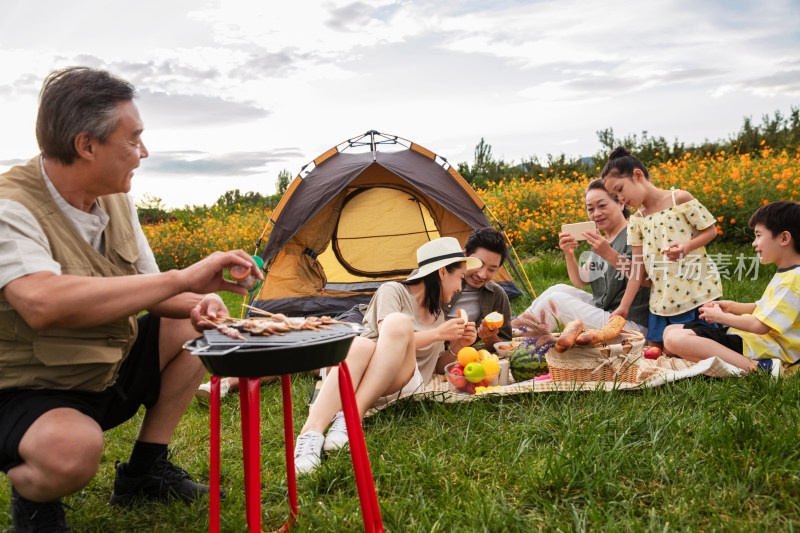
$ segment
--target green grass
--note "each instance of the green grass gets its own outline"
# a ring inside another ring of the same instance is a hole
[[[460,404],[408,401],[394,404],[363,422],[384,523],[388,531],[656,531],[679,530],[792,531],[800,527],[800,453],[797,442],[800,419],[800,380],[794,377],[774,381],[762,376],[743,379],[692,378],[653,389],[631,392],[546,393],[491,398]],[[142,505],[126,511],[113,510],[106,502],[112,488],[114,460],[126,460],[140,422],[138,418],[107,433],[107,444],[97,477],[82,492],[68,497],[68,519],[75,531],[200,531],[208,529],[208,502],[187,506],[176,503]],[[348,453],[328,455],[317,473],[299,479],[300,517],[293,531],[359,531],[362,521]],[[278,529],[287,515],[280,390],[275,384],[262,386],[263,529]],[[237,394],[223,398],[223,484],[229,491],[222,505],[222,531],[246,531]],[[208,410],[194,403],[185,415],[171,445],[177,463],[201,480],[208,477]],[[537,293],[554,282],[566,282],[566,270],[559,253],[526,265]],[[725,280],[725,292],[751,302],[759,297],[775,268],[761,268],[759,280]],[[306,401],[315,382],[311,375],[296,375],[292,381],[296,433],[307,413]],[[9,526],[7,480],[0,480],[0,530]],[[527,302],[514,302],[515,312],[523,309]]]

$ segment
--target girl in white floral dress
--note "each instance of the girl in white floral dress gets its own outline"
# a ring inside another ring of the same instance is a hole
[[[632,155],[624,148],[619,147],[611,153],[601,175],[607,190],[627,206],[642,206],[629,220],[628,243],[632,246],[634,267],[623,298],[615,314],[625,317],[646,271],[652,282],[647,340],[654,345],[661,345],[664,330],[668,324],[683,324],[700,321],[698,310],[703,304],[720,298],[722,294],[720,277],[715,264],[705,251],[705,247],[717,234],[714,216],[687,191],[659,189],[650,181],[648,172],[640,160]]]

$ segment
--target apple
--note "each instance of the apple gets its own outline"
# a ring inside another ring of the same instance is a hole
[[[475,394],[477,385],[474,383],[468,382],[466,385],[465,392],[468,394]]]
[[[472,383],[478,383],[482,381],[485,374],[484,368],[481,364],[476,362],[472,362],[467,365],[464,369],[464,375],[467,380]]]
[[[458,390],[463,390],[466,386],[467,381],[464,377],[464,368],[459,365],[456,365],[451,368],[448,371],[450,375],[448,378],[453,386]]]
[[[661,356],[662,352],[660,348],[655,346],[651,346],[646,349],[643,354],[646,359],[653,359],[653,360],[657,359]]]

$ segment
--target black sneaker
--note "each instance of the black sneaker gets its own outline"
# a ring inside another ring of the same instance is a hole
[[[138,498],[160,500],[176,497],[190,503],[208,493],[209,489],[208,485],[199,484],[193,481],[189,473],[170,462],[171,451],[157,460],[149,472],[139,477],[128,477],[125,472],[128,463],[115,463],[116,473],[113,492],[110,498],[111,505],[125,505]],[[224,490],[220,489],[220,495],[224,498]]]
[[[21,496],[12,485],[11,500],[11,511],[14,529],[15,533],[67,533],[71,531],[66,523],[64,505],[60,499],[43,503],[31,501]]]

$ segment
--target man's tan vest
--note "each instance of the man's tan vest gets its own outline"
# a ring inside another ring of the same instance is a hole
[[[136,316],[119,319],[96,327],[75,329],[63,328],[43,330],[33,330],[14,309],[0,312],[0,389],[22,387],[27,388],[70,389],[101,391],[112,385],[117,378],[120,366],[128,354],[137,334]],[[49,194],[40,169],[40,159],[37,155],[24,166],[16,166],[0,176],[0,197],[18,202],[28,209],[47,237],[53,259],[61,265],[62,274],[107,277],[137,274],[135,263],[139,255],[133,230],[129,205],[124,193],[98,198],[99,205],[111,218],[104,231],[105,257],[97,252],[85,239],[80,236]],[[84,310],[75,308],[61,311],[78,314]],[[8,307],[4,292],[0,290],[0,300]]]

